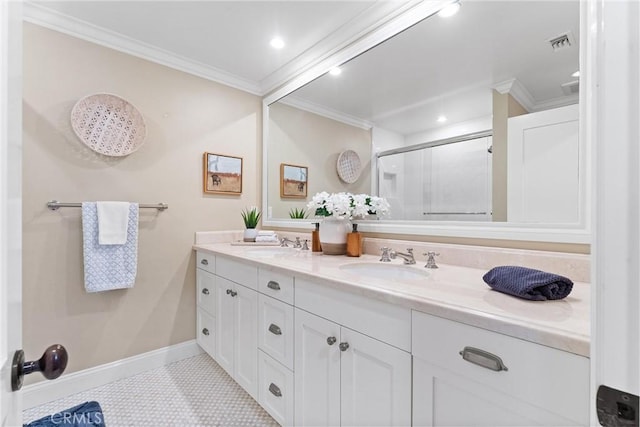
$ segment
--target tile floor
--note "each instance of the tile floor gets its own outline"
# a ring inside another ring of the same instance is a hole
[[[69,408],[86,401],[96,400],[101,405],[106,427],[136,426],[279,426],[219,365],[217,365],[206,353],[186,359],[130,377],[126,378],[23,411],[23,418],[25,423]]]

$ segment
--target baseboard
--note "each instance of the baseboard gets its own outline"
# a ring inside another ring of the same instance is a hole
[[[44,381],[23,387],[23,408],[27,409],[80,392],[159,367],[203,353],[203,351],[193,339],[182,343],[166,347],[113,362],[65,375],[53,381]]]

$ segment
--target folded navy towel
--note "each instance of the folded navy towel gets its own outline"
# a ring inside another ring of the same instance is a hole
[[[483,276],[483,280],[492,288],[495,290],[525,299],[538,301],[549,300],[553,300],[565,298],[571,291],[574,283],[568,278],[558,275],[538,270],[516,266],[500,266],[492,269]]]

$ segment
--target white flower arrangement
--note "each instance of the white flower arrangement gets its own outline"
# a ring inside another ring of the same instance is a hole
[[[379,217],[386,215],[389,211],[390,207],[389,203],[384,198],[362,194],[354,194],[342,192],[330,194],[326,192],[315,193],[312,199],[307,205],[307,210],[313,210],[316,216],[333,216],[350,219],[357,218],[363,218],[369,215],[375,215]]]

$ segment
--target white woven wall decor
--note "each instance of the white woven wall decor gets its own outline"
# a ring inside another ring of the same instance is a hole
[[[338,156],[337,165],[337,172],[339,177],[345,182],[350,184],[356,182],[360,175],[361,171],[361,162],[357,153],[352,150],[345,150]]]
[[[71,113],[71,123],[74,131],[81,141],[94,151],[109,156],[125,156],[132,153],[141,147],[146,136],[146,128],[144,120],[141,114],[132,104],[117,96],[109,94],[94,94],[81,99],[74,106]]]

